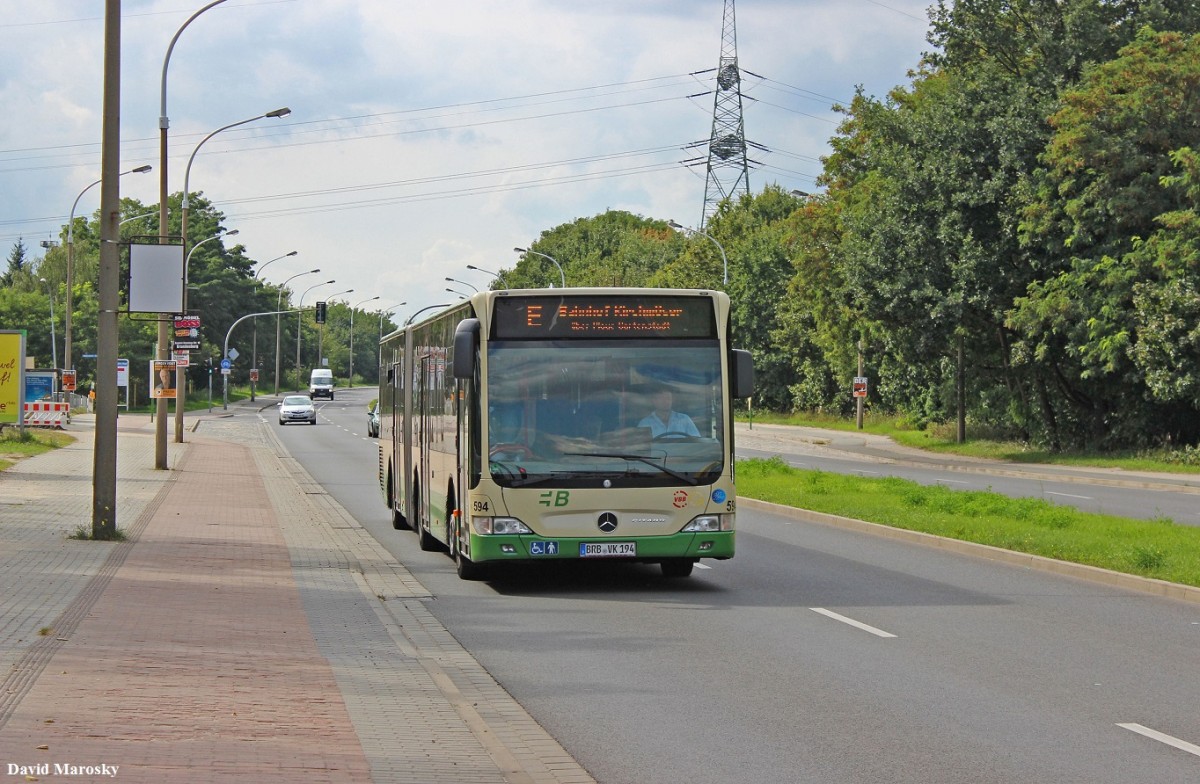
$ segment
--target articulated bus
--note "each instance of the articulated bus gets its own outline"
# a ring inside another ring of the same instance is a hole
[[[482,292],[421,322],[405,326],[381,339],[379,481],[395,528],[415,530],[422,550],[448,550],[462,579],[483,579],[496,563],[620,559],[660,564],[665,577],[687,577],[699,558],[729,559],[736,550],[732,399],[750,396],[754,372],[749,352],[729,348],[729,298],[722,292],[697,290],[582,288]]]

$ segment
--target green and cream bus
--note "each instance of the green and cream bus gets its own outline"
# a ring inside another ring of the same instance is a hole
[[[722,292],[697,290],[581,288],[482,292],[423,321],[407,325],[381,339],[379,481],[396,529],[414,529],[423,550],[447,549],[463,579],[480,579],[495,563],[611,559],[659,563],[665,576],[687,577],[699,558],[727,559],[735,555],[735,497],[731,400],[750,396],[754,375],[749,353],[729,347],[729,298]]]

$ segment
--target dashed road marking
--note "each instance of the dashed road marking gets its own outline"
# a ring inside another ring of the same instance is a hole
[[[823,608],[818,608],[814,607],[809,609],[819,614],[861,630],[883,638],[895,638],[898,636]]]

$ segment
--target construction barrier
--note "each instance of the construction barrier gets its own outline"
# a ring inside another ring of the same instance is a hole
[[[24,426],[62,428],[69,422],[70,403],[66,402],[39,401],[24,403]]]

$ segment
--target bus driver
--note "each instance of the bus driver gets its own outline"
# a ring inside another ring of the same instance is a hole
[[[666,434],[676,434],[699,437],[700,434],[692,419],[684,413],[672,410],[673,402],[673,394],[670,389],[665,387],[655,391],[651,399],[653,407],[652,411],[638,422],[638,427],[650,429],[652,439]]]

